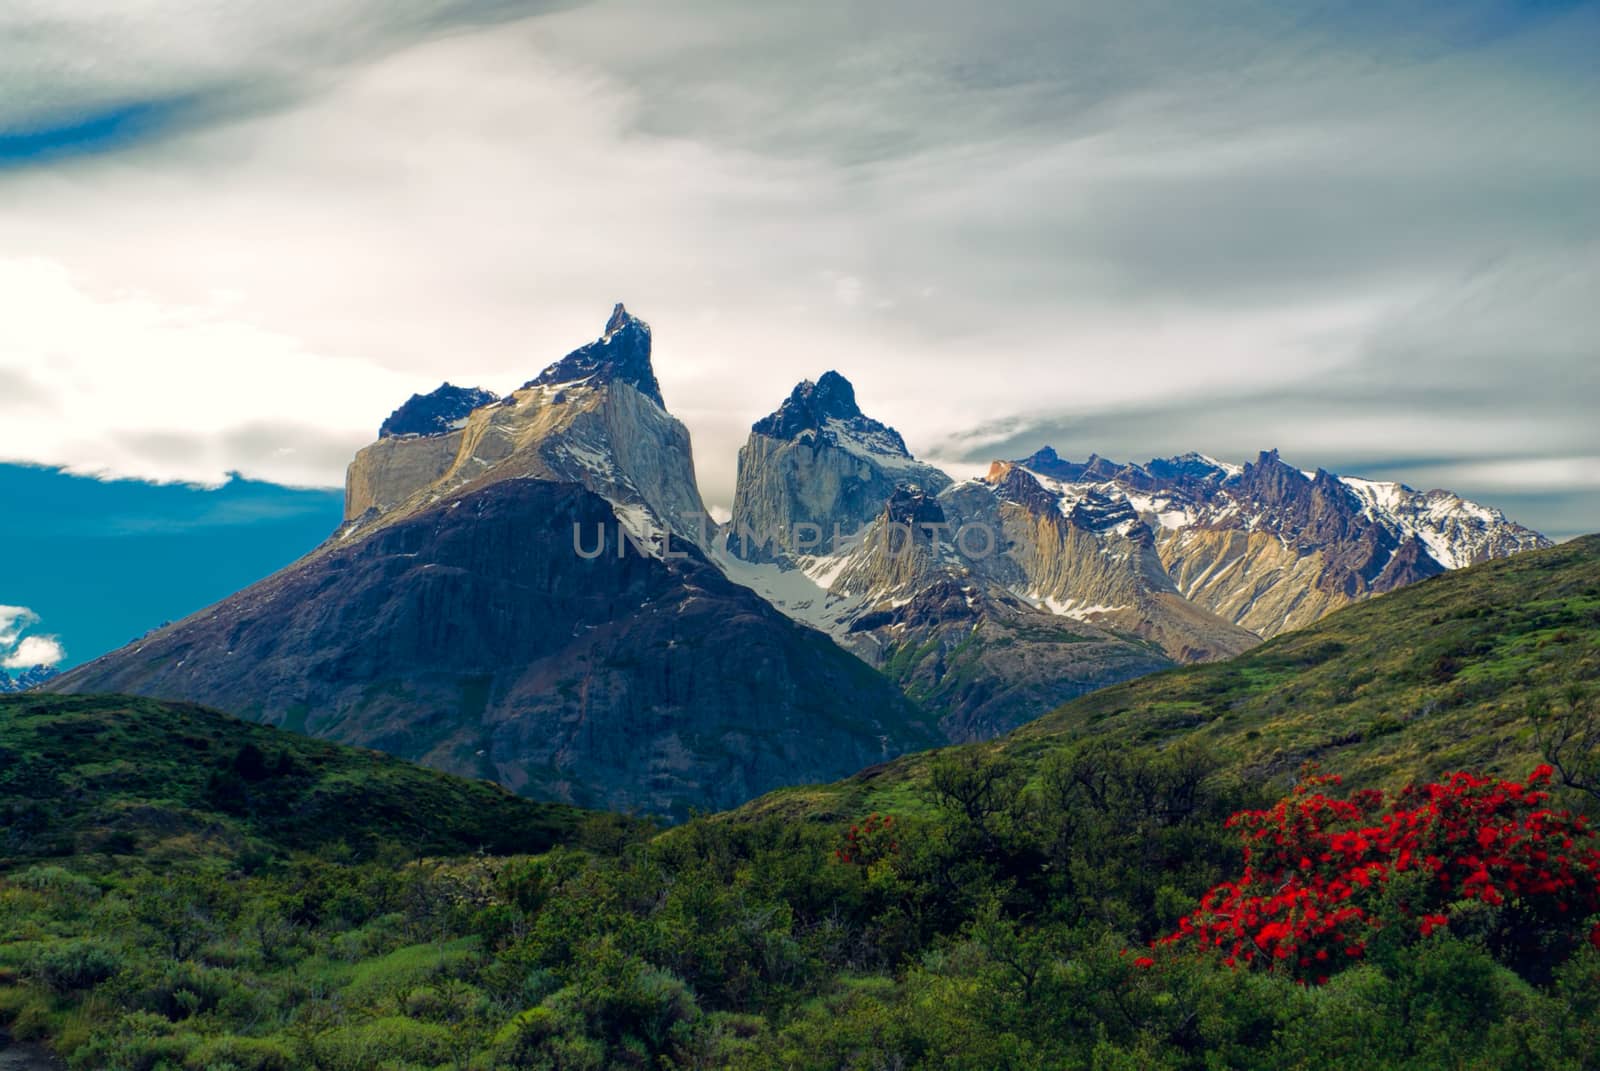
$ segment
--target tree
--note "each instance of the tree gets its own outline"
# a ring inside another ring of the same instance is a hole
[[[1600,707],[1581,685],[1574,684],[1567,689],[1561,701],[1553,703],[1547,695],[1537,695],[1530,702],[1529,715],[1534,724],[1536,740],[1544,758],[1555,770],[1562,784],[1600,800]]]

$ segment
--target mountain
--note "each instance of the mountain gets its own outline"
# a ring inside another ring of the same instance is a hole
[[[200,702],[255,720],[415,759],[444,770],[492,779],[532,797],[660,814],[729,806],[781,784],[838,775],[937,739],[918,711],[886,680],[819,633],[790,620],[710,563],[686,428],[665,410],[650,362],[651,328],[618,305],[600,340],[576,351],[506,398],[481,406],[432,434],[382,438],[356,455],[347,479],[347,520],[325,544],[301,561],[206,610],[57,679],[53,691],[118,692]]]
[[[1117,463],[1092,455],[1086,463],[1067,462],[1048,448],[1012,464],[1043,484],[1065,509],[1118,510],[1141,517],[1153,534],[1155,551],[1178,592],[1191,603],[1265,638],[1308,625],[1336,608],[1457,568],[1552,544],[1548,539],[1507,519],[1503,514],[1442,490],[1419,492],[1403,485],[1336,476],[1321,469],[1309,474],[1283,462],[1276,451],[1264,452],[1254,462],[1236,467],[1194,453],[1141,465]]]
[[[0,671],[0,694],[21,693],[40,686],[57,676],[59,671],[52,667],[37,665],[14,675],[5,671]]]
[[[780,791],[746,806],[741,815],[855,816],[918,799],[934,757],[952,754],[983,755],[1014,761],[1029,776],[1056,754],[1094,744],[1116,751],[1189,742],[1248,784],[1288,783],[1306,761],[1341,775],[1351,787],[1396,787],[1462,768],[1519,778],[1540,761],[1531,710],[1600,710],[1600,534],[1447,573],[1344,608],[1301,630],[1286,633],[1231,661],[1181,667],[1085,695],[999,740],[965,749],[905,756],[833,785]]]
[[[985,513],[974,506],[972,490],[912,456],[898,432],[862,413],[850,382],[833,371],[798,385],[775,412],[755,423],[740,456],[733,512],[719,539],[717,559],[726,572],[790,615],[828,632],[837,642],[884,672],[939,719],[941,730],[952,740],[988,738],[1094,688],[1164,668],[1171,662],[1158,646],[1060,616],[1011,589],[1009,577],[981,558],[999,557],[1006,535],[991,495],[977,494],[992,507]]]

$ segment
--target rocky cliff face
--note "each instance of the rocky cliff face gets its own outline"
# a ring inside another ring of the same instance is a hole
[[[346,523],[342,538],[403,519],[454,494],[509,477],[578,482],[613,504],[634,533],[660,541],[662,532],[697,544],[708,540],[704,506],[696,484],[688,430],[665,410],[650,360],[651,328],[618,305],[599,341],[576,350],[506,398],[478,408],[438,435],[382,439],[359,452],[347,475]]]
[[[1090,488],[1079,494],[1021,467],[1002,463],[992,467],[984,482],[993,499],[972,496],[974,516],[988,516],[1001,533],[1006,552],[984,563],[995,578],[1037,605],[1067,618],[1147,640],[1177,662],[1195,662],[1229,658],[1259,643],[1254,635],[1189,602],[1166,572],[1151,528],[1124,498]]]
[[[734,557],[751,562],[773,562],[807,554],[829,554],[841,538],[857,533],[877,515],[897,489],[913,487],[935,493],[950,483],[948,475],[913,458],[896,430],[866,416],[858,406],[851,383],[832,370],[815,381],[801,382],[775,413],[757,422],[739,456],[737,484],[731,519],[724,535],[725,545]]]
[[[1353,601],[1390,591],[1449,569],[1551,544],[1542,536],[1510,521],[1504,515],[1440,490],[1421,493],[1400,485],[1301,471],[1283,462],[1275,451],[1262,453],[1254,462],[1238,467],[1193,454],[1135,466],[1093,457],[1084,464],[1064,461],[1048,449],[1013,464],[1064,498],[1116,503],[1148,524],[1161,565],[1185,600],[1265,638],[1303,626]]]
[[[797,624],[718,571],[695,544],[699,527],[679,518],[700,511],[686,430],[664,410],[649,362],[649,328],[619,306],[601,341],[577,351],[507,398],[473,410],[460,425],[435,434],[385,438],[362,452],[350,472],[351,499],[360,508],[324,546],[300,562],[217,605],[51,682],[57,691],[116,691],[206,703],[252,719],[383,750],[452,771],[495,779],[533,797],[664,814],[725,807],[784,784],[833,778],[939,737],[892,684],[821,634]]]

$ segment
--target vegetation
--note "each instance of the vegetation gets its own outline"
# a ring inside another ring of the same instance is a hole
[[[799,791],[660,832],[624,819],[532,804],[496,789],[178,705],[110,698],[0,700],[0,1031],[49,1044],[74,1068],[209,1071],[292,1069],[974,1069],[1586,1068],[1600,1065],[1600,845],[1587,820],[1597,806],[1595,543],[1438,580],[1356,609],[1227,666],[1199,667],[1083,700],[999,743],[919,756],[840,785]],[[1354,778],[1348,789],[1326,774],[1279,767],[1308,756]],[[1471,752],[1473,773],[1434,778],[1449,758]],[[1174,712],[1201,700],[1207,716],[1182,722]],[[1406,762],[1426,775],[1404,790]]]

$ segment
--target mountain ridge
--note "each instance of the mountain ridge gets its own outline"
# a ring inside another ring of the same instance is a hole
[[[708,526],[687,428],[665,408],[652,361],[652,328],[618,302],[599,338],[566,354],[507,396],[448,385],[403,403],[348,467],[344,524],[306,557],[230,598],[49,683],[55,691],[123,690],[193,701],[498,780],[537,797],[679,815],[695,807],[728,806],[783,782],[830,776],[933,742],[985,740],[1091,691],[1182,663],[1222,660],[1346,605],[1476,560],[1539,544],[1542,538],[1456,496],[1297,470],[1270,450],[1243,466],[1192,453],[1132,466],[1096,456],[1074,463],[1047,447],[1018,462],[995,462],[986,478],[960,481],[913,456],[899,432],[864,413],[851,382],[834,369],[801,384],[750,429],[728,524]]]

